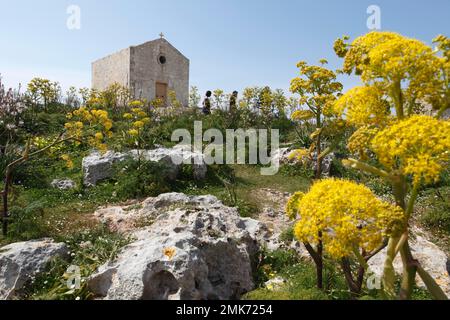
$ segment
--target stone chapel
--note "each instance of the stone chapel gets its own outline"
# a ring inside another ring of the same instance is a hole
[[[183,54],[167,41],[161,34],[159,39],[153,40],[137,46],[132,46],[103,58],[92,63],[92,88],[98,90],[104,90],[110,85],[114,83],[118,83],[130,89],[135,99],[146,99],[150,101],[156,98],[160,98],[167,103],[168,91],[175,91],[177,98],[184,106],[188,106],[189,92],[189,68],[190,62]]]

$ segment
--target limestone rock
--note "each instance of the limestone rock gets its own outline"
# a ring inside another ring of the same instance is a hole
[[[40,273],[44,271],[46,266],[52,258],[66,256],[68,252],[66,245],[62,243],[56,243],[49,239],[31,241],[14,243],[0,248],[0,300],[11,299],[20,296],[20,290],[31,280]]]
[[[114,175],[113,168],[114,164],[125,160],[128,158],[138,159],[140,157],[147,161],[151,161],[163,164],[167,167],[169,179],[175,180],[183,164],[190,162],[193,166],[193,174],[195,179],[200,180],[205,178],[207,171],[207,167],[202,154],[189,151],[182,148],[175,148],[169,149],[161,147],[153,150],[135,150],[125,153],[120,153],[109,151],[104,154],[95,151],[83,159],[82,164],[84,185],[90,187],[95,186],[99,181],[110,178]]]
[[[257,238],[264,238],[266,231],[263,224],[257,221],[239,216],[237,209],[225,206],[214,196],[191,196],[175,193],[168,193],[155,198],[150,198],[138,205],[122,208],[116,207],[99,210],[95,215],[111,228],[130,234],[134,240],[120,252],[116,260],[103,265],[89,281],[89,286],[98,298],[131,300],[140,299],[162,300],[185,299],[190,300],[213,299],[235,299],[254,288],[252,277],[253,258],[259,249]]]
[[[412,234],[410,242],[411,250],[414,257],[416,259],[420,262],[422,266],[437,282],[448,296],[450,297],[450,276],[447,269],[448,256],[437,246],[428,240],[427,241],[425,232],[417,228],[414,228]],[[369,263],[370,270],[379,277],[382,276],[386,254],[386,249],[385,249],[370,260]],[[398,255],[394,261],[394,267],[397,273],[401,274],[403,267],[400,255]],[[418,285],[423,288],[425,288],[425,286],[418,275],[416,279]]]
[[[127,157],[127,155],[122,153],[118,153],[111,151],[109,151],[104,154],[98,152],[94,152],[82,159],[83,181],[84,185],[89,187],[94,186],[100,181],[106,179],[110,178],[114,174],[113,169],[113,165],[118,162],[124,161]]]

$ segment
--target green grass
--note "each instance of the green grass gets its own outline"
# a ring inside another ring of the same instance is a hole
[[[179,187],[176,191],[182,192],[193,195],[199,195],[210,194],[216,196],[227,205],[238,207],[242,216],[253,216],[262,210],[264,206],[271,205],[265,197],[256,191],[260,189],[271,189],[279,191],[292,193],[298,191],[306,191],[310,184],[310,179],[299,176],[285,175],[282,171],[273,176],[263,176],[260,172],[261,167],[246,165],[234,165],[229,167],[232,172],[233,177],[229,178],[230,172],[227,173],[225,179],[233,180],[231,188],[237,199],[233,199],[233,197],[221,181],[212,176],[204,183],[200,183],[190,182]],[[218,170],[210,167],[210,175],[212,171]]]
[[[324,278],[325,290],[322,291],[316,288],[316,271],[313,263],[308,260],[300,258],[294,250],[277,250],[272,252],[264,251],[260,254],[262,256],[255,275],[255,279],[258,288],[243,297],[247,300],[345,300],[351,298],[342,275],[339,272],[332,264],[327,264],[324,271]],[[264,284],[270,279],[277,276],[285,279],[286,283],[280,287],[272,288],[266,288]]]
[[[266,251],[262,251],[260,261],[254,278],[258,288],[246,294],[243,298],[245,300],[348,300],[352,299],[365,300],[383,300],[383,295],[381,291],[375,290],[368,290],[364,287],[361,293],[358,297],[354,298],[348,289],[342,272],[337,263],[326,259],[324,270],[324,290],[317,289],[316,284],[316,270],[314,264],[309,260],[302,259],[292,250],[277,250],[272,252]],[[432,296],[425,290],[414,286],[412,300],[430,300]],[[285,280],[284,284],[277,287],[267,288],[264,283],[275,277],[280,277]],[[396,284],[399,291],[401,281],[399,277]]]
[[[425,191],[420,204],[424,210],[421,213],[420,220],[423,224],[430,228],[436,229],[441,231],[450,235],[450,187],[443,187],[441,188],[433,189]]]

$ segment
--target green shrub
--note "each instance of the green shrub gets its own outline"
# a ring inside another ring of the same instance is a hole
[[[152,196],[156,196],[162,193],[170,191],[170,186],[168,176],[168,170],[166,166],[150,161],[143,161],[127,160],[115,166],[116,193],[118,198],[124,200],[140,198]]]
[[[303,177],[308,179],[312,179],[314,176],[314,169],[307,165],[304,165],[300,163],[298,163],[294,164],[282,165],[280,168],[279,173],[285,176],[294,177],[298,176]]]
[[[262,251],[260,261],[255,276],[255,281],[260,288],[245,295],[244,299],[253,300],[341,300],[351,299],[351,295],[348,290],[343,276],[339,269],[334,265],[330,263],[326,263],[324,267],[324,291],[316,289],[316,271],[314,265],[309,261],[301,260],[298,255],[294,250],[277,250],[272,252]],[[265,288],[263,284],[276,276],[285,279],[286,283],[276,288]]]
[[[300,262],[299,258],[297,254],[294,250],[283,250],[279,249],[281,250],[271,251],[263,250],[260,254],[260,258],[258,264],[255,275],[254,274],[255,281],[258,286],[262,286],[266,282],[289,267],[295,265]]]
[[[427,227],[440,229],[449,234],[450,234],[450,206],[443,204],[441,204],[436,207],[428,210],[422,215],[420,219],[422,223],[426,225]]]
[[[292,226],[284,230],[283,231],[280,235],[279,240],[286,244],[288,244],[292,243],[295,239],[294,230],[294,226]]]
[[[10,221],[8,233],[8,239],[15,241],[27,241],[27,240],[39,238],[47,236],[48,231],[43,222],[44,210],[46,204],[45,200],[38,200],[28,204],[24,207],[14,206],[10,208]]]
[[[241,298],[244,300],[272,300],[276,301],[285,300],[293,300],[289,292],[285,291],[277,291],[269,290],[264,288],[260,288],[248,293]]]
[[[430,228],[450,234],[450,187],[443,187],[441,188],[431,188],[422,192],[422,195],[419,199],[419,203],[423,210],[419,220],[426,226]]]

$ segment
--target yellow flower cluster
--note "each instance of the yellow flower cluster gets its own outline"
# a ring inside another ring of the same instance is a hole
[[[379,131],[379,128],[373,127],[363,126],[354,132],[354,133],[349,139],[347,146],[350,152],[354,154],[358,154],[361,160],[367,160],[367,152],[370,148],[371,142],[376,135]]]
[[[379,161],[387,168],[391,170],[400,170],[403,174],[412,176],[415,184],[436,182],[439,178],[441,173],[446,167],[450,158],[450,122],[436,119],[429,116],[417,115],[404,120],[399,121],[379,132],[372,141],[372,149],[378,157]]]
[[[294,232],[297,240],[317,246],[321,240],[326,252],[332,257],[336,259],[349,256],[357,249],[362,249],[367,252],[371,252],[378,248],[386,236],[400,232],[404,226],[404,213],[402,209],[379,199],[365,186],[347,180],[327,179],[315,183],[307,194],[297,193],[290,199],[286,211],[290,218],[300,217],[295,226]]]
[[[297,110],[292,113],[291,118],[294,121],[306,121],[314,118],[315,116],[315,115],[312,111],[308,110]]]
[[[291,196],[287,204],[286,209],[286,213],[291,220],[295,220],[296,219],[299,212],[299,206],[298,208],[299,202],[300,202],[304,195],[305,194],[301,192],[297,192],[292,196]]]
[[[301,96],[299,101],[300,105],[308,105],[309,108],[318,111],[318,109],[322,109],[328,102],[335,100],[335,94],[341,91],[343,87],[342,84],[336,81],[336,75],[333,71],[329,70],[322,66],[311,66],[302,60],[297,66],[300,72],[300,77],[294,78],[291,82],[290,91],[293,93],[297,93]],[[301,116],[301,112],[296,115]],[[306,117],[306,113],[302,115]]]
[[[67,154],[65,154],[61,156],[61,159],[65,161],[66,163],[67,168],[72,169],[73,169],[74,165],[73,161],[69,155]]]
[[[448,87],[448,81],[441,71],[445,68],[446,61],[438,56],[437,52],[422,42],[415,39],[408,38],[396,33],[375,31],[355,39],[351,45],[344,43],[348,38],[338,40],[335,44],[335,50],[338,55],[345,58],[343,71],[349,74],[353,72],[361,77],[366,84],[380,84],[385,90],[388,95],[397,96],[402,82],[407,80],[408,86],[402,90],[403,100],[413,106],[416,101],[424,101],[430,103],[440,99],[443,90]]]
[[[101,151],[106,151],[107,147],[104,141],[105,137],[112,137],[112,131],[113,123],[110,119],[107,111],[95,109],[90,110],[85,107],[81,107],[66,116],[70,121],[65,124],[65,128],[70,136],[72,136],[80,140],[87,138],[87,143]]]
[[[136,107],[132,108],[130,113],[124,113],[123,118],[130,121],[131,128],[128,130],[128,134],[133,137],[137,137],[145,127],[147,125],[151,122],[151,120],[148,116],[147,113],[140,108],[139,107]]]
[[[134,100],[130,102],[129,105],[130,107],[135,108],[143,107],[144,106],[144,102],[140,100]]]
[[[53,144],[56,139],[56,137],[47,137],[49,138],[43,137],[34,137],[31,142],[31,147],[38,150],[47,147],[52,144]],[[63,146],[59,144],[52,146],[48,151],[49,154],[52,155],[59,153],[62,150]]]
[[[358,127],[368,125],[384,125],[388,119],[389,111],[389,107],[385,100],[383,100],[383,94],[381,90],[376,87],[362,86],[364,87],[355,87],[342,96],[333,104],[332,108],[335,114],[339,116],[345,115],[346,120],[350,124]]]
[[[296,149],[291,152],[288,157],[289,160],[295,160],[303,163],[307,162],[308,159],[311,158],[310,153],[311,155],[311,151],[307,149]]]

